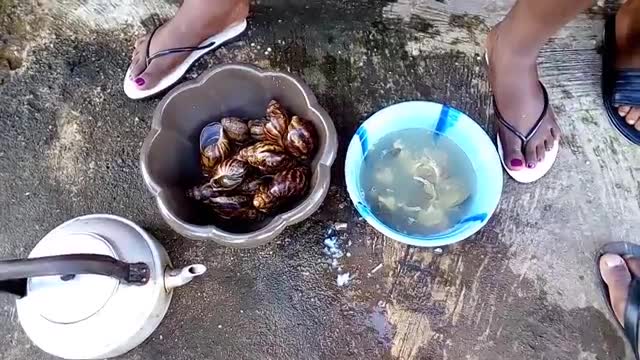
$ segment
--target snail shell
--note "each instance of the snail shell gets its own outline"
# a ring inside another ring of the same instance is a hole
[[[236,157],[240,160],[247,162],[250,165],[257,168],[265,174],[274,174],[291,167],[294,165],[293,159],[287,155],[282,147],[274,143],[266,142],[258,142],[258,143],[240,150]]]
[[[238,144],[243,144],[249,141],[250,137],[249,127],[246,122],[236,117],[229,117],[221,119],[220,121],[225,133],[229,138],[232,141]]]
[[[241,183],[239,187],[235,189],[239,194],[248,195],[254,195],[258,190],[261,186],[267,184],[267,180],[266,177],[254,178],[256,177],[247,179]]]
[[[292,169],[283,171],[277,174],[269,185],[262,185],[256,193],[253,199],[253,206],[257,209],[264,212],[268,212],[282,204],[292,200],[301,196],[306,192],[308,184],[308,172],[306,168],[301,167],[297,167]]]
[[[273,100],[268,104],[267,111],[267,122],[264,127],[264,140],[278,144],[284,148],[284,141],[286,137],[290,120],[287,115],[286,111],[281,104],[274,100]]]
[[[250,135],[254,140],[261,141],[265,141],[265,127],[268,122],[266,119],[259,119],[255,120],[249,120],[248,124]]]
[[[231,155],[231,145],[229,140],[226,136],[221,124],[216,122],[208,125],[203,128],[200,135],[200,151],[201,165],[205,176],[210,176],[214,173],[216,166]]]
[[[317,141],[317,135],[316,130],[312,123],[297,116],[293,116],[288,127],[288,132],[285,141],[286,150],[293,155],[303,160],[305,160],[313,156],[313,153],[316,147]]]
[[[245,176],[249,170],[249,165],[243,161],[235,158],[231,158],[220,163],[215,169],[210,183],[214,189],[225,190],[230,190],[235,188],[241,184]]]
[[[234,196],[220,196],[209,198],[204,202],[212,207],[213,210],[216,215],[223,219],[234,219],[243,218],[251,216],[251,200],[250,196],[236,195]]]

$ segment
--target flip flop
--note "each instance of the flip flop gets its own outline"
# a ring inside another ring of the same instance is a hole
[[[640,355],[638,349],[638,326],[640,322],[640,279],[633,276],[629,287],[629,293],[624,315],[624,327],[617,319],[616,322],[627,340],[629,341],[634,353],[636,360],[640,360]],[[597,254],[596,263],[596,271],[600,282],[602,293],[610,310],[613,315],[613,309],[610,300],[608,288],[601,275],[599,265],[600,258],[606,254],[615,254],[624,258],[633,257],[640,257],[640,245],[627,242],[613,242],[602,247]]]
[[[143,90],[138,89],[133,80],[129,78],[131,73],[131,65],[128,69],[124,80],[124,91],[127,96],[132,99],[140,99],[152,96],[159,93],[173,85],[184,76],[193,63],[207,53],[217,48],[241,34],[247,28],[247,22],[244,20],[230,26],[221,32],[209,38],[196,47],[188,47],[174,48],[160,51],[151,55],[149,51],[151,40],[160,26],[156,27],[151,33],[147,40],[145,57],[147,66],[155,59],[164,56],[172,54],[187,52],[191,53],[185,60],[166,76],[155,86],[151,89]]]
[[[535,168],[531,169],[526,167],[520,170],[511,170],[504,161],[504,152],[498,131],[496,135],[497,143],[497,149],[504,169],[514,180],[520,183],[531,183],[537,181],[549,172],[556,160],[559,150],[559,141],[555,140],[551,150],[546,152],[545,158],[542,162],[538,162]],[[498,109],[496,104],[495,97],[492,96],[494,112],[500,123],[504,125],[507,129],[518,137],[522,142],[522,152],[524,155],[526,146],[531,139],[535,134],[541,125],[550,107],[548,93],[544,85],[539,81],[544,97],[543,111],[532,129],[526,135],[521,133],[505,120]],[[488,53],[485,52],[485,62],[489,67],[489,60]]]
[[[615,14],[607,19],[605,24],[604,43],[604,48],[602,52],[602,62],[603,66],[602,75],[602,90],[603,102],[606,112],[611,124],[627,139],[635,144],[640,145],[640,132],[630,125],[626,123],[625,119],[618,113],[617,107],[625,105],[630,106],[640,106],[640,68],[632,69],[616,69],[615,65],[616,61],[616,30]]]
[[[511,170],[504,161],[504,152],[498,131],[497,138],[497,148],[504,168],[509,175],[516,181],[522,183],[531,183],[537,181],[549,172],[556,160],[559,149],[559,142],[555,140],[551,150],[546,152],[544,160],[537,163],[535,168],[531,169],[526,167],[520,170]],[[525,149],[528,143],[533,137],[539,129],[549,109],[549,98],[547,90],[543,84],[539,81],[544,97],[544,102],[543,111],[532,128],[527,134],[523,134],[504,119],[497,107],[495,99],[493,97],[494,112],[499,122],[508,130],[517,136],[522,142],[522,153],[525,154]]]

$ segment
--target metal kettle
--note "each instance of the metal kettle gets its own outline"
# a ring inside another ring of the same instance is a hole
[[[27,259],[20,259],[0,261],[0,290],[17,295],[16,306],[21,324],[29,338],[42,350],[53,355],[68,359],[99,359],[117,356],[127,352],[141,343],[157,328],[168,309],[174,288],[185,284],[206,271],[206,266],[198,264],[174,270],[166,252],[156,239],[132,222],[117,216],[96,214],[80,217],[64,223],[45,236],[35,247]]]

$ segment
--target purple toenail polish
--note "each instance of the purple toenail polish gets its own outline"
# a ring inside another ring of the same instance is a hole
[[[529,163],[528,162],[527,167],[531,169],[535,168],[535,164],[533,163]]]
[[[134,82],[139,86],[143,86],[145,84],[145,80],[143,78],[139,77],[134,80]]]
[[[512,159],[510,163],[512,167],[519,167],[523,165],[523,164],[522,160],[518,159]]]

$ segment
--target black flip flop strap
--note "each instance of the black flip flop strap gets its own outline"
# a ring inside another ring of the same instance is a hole
[[[640,69],[629,69],[625,70],[620,70],[616,71],[613,93],[613,105],[616,106],[630,105],[628,106],[636,105],[640,105]]]
[[[153,37],[156,32],[162,25],[155,27],[150,34],[149,38],[147,42],[145,59],[146,57],[146,64],[148,67],[152,60],[156,59],[163,56],[179,53],[199,51],[209,49],[217,44],[215,41],[201,46],[191,47],[183,47],[173,48],[162,50],[150,55],[150,45]]]
[[[494,106],[494,111],[499,122],[507,128],[511,132],[517,136],[522,142],[522,151],[524,152],[527,144],[536,133],[539,129],[548,111],[549,105],[549,98],[548,93],[544,85],[539,80],[539,83],[543,92],[544,102],[542,111],[534,126],[531,129],[526,135],[519,131],[508,122],[504,118],[497,107],[495,98],[493,102]]]
[[[631,344],[636,359],[640,359],[640,356],[638,350],[638,330],[640,311],[640,279],[634,277],[629,287],[629,293],[624,315],[624,331],[627,338]]]

